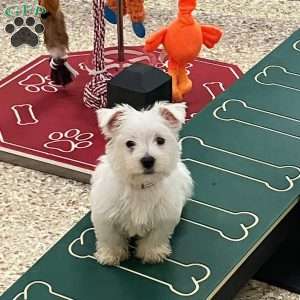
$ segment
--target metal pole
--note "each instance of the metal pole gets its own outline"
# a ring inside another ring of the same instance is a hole
[[[124,62],[125,58],[124,53],[124,36],[123,27],[124,29],[123,22],[123,8],[124,10],[123,1],[125,0],[117,0],[118,4],[118,15],[117,26],[118,44],[118,58],[119,62]]]

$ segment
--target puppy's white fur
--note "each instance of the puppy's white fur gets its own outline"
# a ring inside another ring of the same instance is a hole
[[[105,155],[100,158],[100,163],[93,174],[91,194],[92,221],[94,225],[97,242],[96,258],[101,264],[116,265],[129,257],[128,238],[138,236],[136,256],[145,262],[157,263],[162,261],[171,254],[170,239],[176,226],[180,220],[181,213],[187,199],[192,194],[192,180],[189,172],[180,159],[181,152],[178,140],[178,134],[185,119],[185,104],[171,104],[159,102],[151,110],[137,111],[130,107],[125,105],[110,109],[102,109],[98,111],[99,124],[108,141]],[[140,160],[146,156],[151,156],[156,160],[151,173],[147,173]],[[160,146],[157,138],[163,138],[166,142]],[[133,141],[135,146],[128,147],[127,141]]]

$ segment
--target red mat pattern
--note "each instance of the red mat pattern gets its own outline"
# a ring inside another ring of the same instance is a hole
[[[95,112],[86,108],[82,102],[83,87],[89,80],[89,75],[86,66],[91,66],[91,52],[72,53],[69,57],[70,64],[80,73],[75,82],[64,88],[55,86],[49,78],[48,56],[42,56],[6,78],[0,82],[0,151],[14,154],[19,156],[25,157],[89,174],[94,169],[98,157],[104,152],[105,142],[97,126]],[[217,96],[234,83],[242,74],[238,67],[229,64],[202,59],[197,59],[186,68],[191,74],[194,85],[193,91],[186,97],[189,118],[198,112]],[[128,63],[136,62],[151,63],[150,59],[142,53],[142,47],[126,47],[126,59]],[[106,62],[110,72],[115,74],[119,66],[116,62],[117,51],[109,47],[106,51]],[[166,64],[157,64],[161,69],[166,69]]]

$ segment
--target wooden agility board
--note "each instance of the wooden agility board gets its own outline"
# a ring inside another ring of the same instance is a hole
[[[78,300],[111,299],[136,300],[140,299],[163,300],[195,299],[199,300],[212,299],[221,291],[243,264],[276,229],[278,225],[297,204],[300,190],[300,48],[300,31],[296,31],[289,39],[252,69],[232,87],[220,96],[186,125],[182,133],[183,159],[191,171],[195,182],[195,190],[193,198],[188,201],[172,242],[174,253],[165,263],[158,265],[145,265],[133,259],[117,267],[103,267],[96,263],[93,254],[95,247],[94,233],[88,215],[81,221],[54,247],[0,298],[2,300],[43,300],[57,299]]]
[[[70,53],[69,60],[70,64],[80,73],[73,83],[64,88],[54,85],[49,78],[49,56],[42,56],[0,82],[0,97],[1,101],[0,118],[0,160],[6,161],[58,175],[88,182],[90,174],[95,167],[97,158],[104,153],[105,141],[98,128],[95,111],[85,108],[82,102],[84,85],[90,80],[87,67],[91,67],[92,52]],[[238,67],[224,63],[201,59],[196,59],[193,63],[187,66],[187,70],[191,75],[194,82],[193,91],[186,97],[189,105],[189,118],[202,109],[219,94],[229,87],[242,75]],[[153,63],[151,59],[143,53],[142,47],[125,47],[126,61],[125,66],[138,61],[147,64]],[[117,50],[112,47],[105,50],[106,66],[113,75],[118,71]],[[156,66],[166,71],[166,63],[161,63],[157,60],[158,52],[156,54]]]

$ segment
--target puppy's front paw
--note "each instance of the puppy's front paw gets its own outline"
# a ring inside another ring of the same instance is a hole
[[[100,247],[95,253],[94,255],[98,262],[103,265],[115,266],[119,265],[122,261],[127,260],[129,257],[129,253],[128,249],[120,247],[115,248],[111,247]]]
[[[171,253],[172,252],[169,243],[165,243],[158,246],[154,246],[148,245],[148,243],[141,240],[138,245],[136,256],[141,259],[144,263],[149,263],[154,264],[163,262]]]

